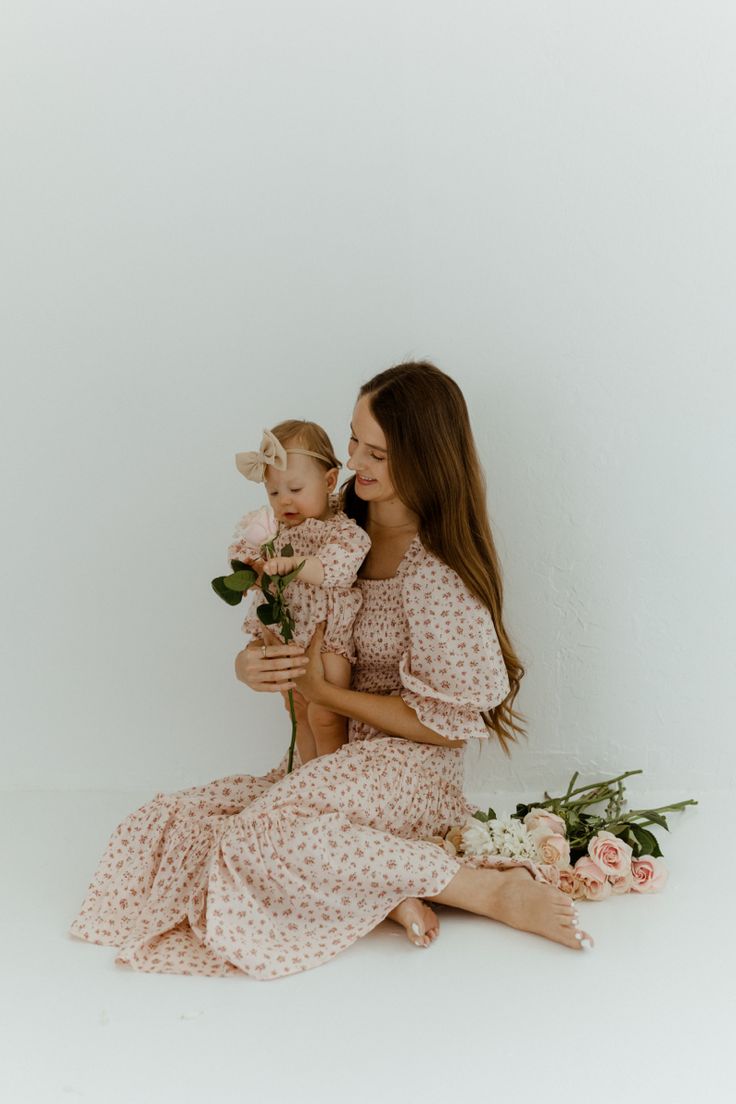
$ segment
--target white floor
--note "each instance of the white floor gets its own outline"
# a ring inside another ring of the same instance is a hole
[[[671,876],[663,893],[580,903],[582,925],[597,939],[594,950],[579,952],[468,914],[441,908],[441,938],[427,950],[412,947],[390,921],[326,965],[279,981],[258,982],[244,976],[215,979],[137,973],[113,964],[114,950],[76,941],[66,934],[109,835],[119,820],[153,794],[32,792],[2,794],[3,950],[0,1093],[7,1104],[85,1101],[101,1104],[177,1104],[244,1101],[285,1102],[501,1101],[537,1098],[541,1101],[684,1102],[694,1094],[712,1104],[736,1100],[733,1048],[736,1037],[733,840],[730,818],[736,794],[714,791],[670,821],[671,831],[656,830]],[[673,800],[672,795],[650,793],[652,805]]]

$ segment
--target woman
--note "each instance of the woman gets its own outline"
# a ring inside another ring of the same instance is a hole
[[[420,899],[436,901],[495,919],[579,950],[587,933],[578,930],[575,904],[547,881],[537,864],[488,856],[466,864],[424,839],[466,819],[475,809],[463,796],[463,750],[468,739],[497,735],[503,747],[516,730],[512,706],[523,672],[502,629],[500,575],[485,507],[485,489],[463,397],[455,382],[431,364],[409,362],[380,373],[361,388],[351,424],[349,468],[357,473],[343,490],[343,508],[367,530],[373,544],[358,577],[364,601],[355,624],[356,665],[351,690],[324,681],[318,629],[306,653],[296,645],[250,643],[236,658],[236,676],[256,691],[285,693],[294,688],[302,706],[313,701],[349,718],[349,743],[284,775],[285,763],[263,778],[236,776],[170,795],[159,794],[121,824],[112,837],[71,934],[120,947],[116,960],[142,970],[216,975],[241,971],[260,979],[283,977],[324,963],[390,916],[408,927],[418,922],[425,946],[437,931],[436,920]]]

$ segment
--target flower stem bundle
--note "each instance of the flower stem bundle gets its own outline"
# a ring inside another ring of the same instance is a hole
[[[256,584],[265,596],[265,601],[257,606],[256,612],[260,621],[267,627],[278,626],[284,643],[289,643],[293,637],[294,621],[284,595],[287,586],[297,577],[304,565],[304,560],[287,574],[271,576],[263,570],[259,573],[247,560],[253,558],[268,559],[276,557],[275,543],[280,530],[273,514],[266,506],[247,514],[241,523],[243,552],[245,560],[231,559],[232,574],[215,578],[210,582],[215,593],[229,605],[238,605],[245,594]],[[292,727],[288,758],[287,773],[291,773],[297,729],[293,692],[290,688],[288,697]],[[294,549],[289,543],[281,548],[281,556],[294,557]]]
[[[578,772],[574,773],[564,794],[554,797],[545,792],[543,799],[527,804],[517,803],[515,813],[498,816],[491,807],[485,813],[479,810],[463,825],[453,825],[444,836],[431,837],[432,841],[470,862],[486,854],[536,862],[547,881],[574,897],[600,901],[612,893],[649,892],[661,889],[668,877],[657,838],[646,826],[655,825],[669,830],[665,813],[680,810],[699,802],[690,799],[651,809],[625,810],[625,788],[622,780],[643,771],[631,769],[613,778],[575,788]],[[592,812],[591,808],[606,802],[603,814]]]

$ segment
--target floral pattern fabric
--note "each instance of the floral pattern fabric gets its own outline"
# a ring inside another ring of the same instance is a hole
[[[330,497],[331,519],[307,518],[298,525],[282,529],[274,543],[277,555],[281,555],[283,546],[291,543],[296,557],[316,556],[323,564],[324,580],[321,586],[311,585],[297,578],[290,583],[287,592],[289,609],[294,619],[293,640],[306,649],[318,624],[325,621],[325,631],[320,652],[338,653],[354,664],[353,626],[362,601],[360,590],[354,586],[358,571],[370,548],[371,542],[365,530],[338,508],[338,496],[333,493]],[[256,613],[257,606],[265,602],[265,595],[255,587],[249,600],[250,604],[242,628],[253,638],[263,640],[263,625]],[[227,552],[228,562],[241,556],[247,546],[242,534],[240,519]],[[278,625],[268,626],[279,639],[283,639]]]
[[[453,571],[424,549],[417,535],[391,579],[357,579],[363,600],[355,624],[354,688],[372,693],[400,694],[426,725],[459,742],[457,747],[442,747],[391,736],[351,717],[348,742],[334,753],[300,764],[287,776],[286,757],[266,776],[235,775],[170,794],[160,793],[126,818],[113,832],[70,933],[78,938],[118,948],[115,962],[143,971],[209,975],[242,974],[265,980],[294,974],[326,962],[373,929],[406,897],[430,898],[443,891],[463,863],[424,837],[443,833],[478,810],[462,795],[464,739],[487,735],[478,711],[495,706],[508,691],[491,617]],[[533,861],[487,856],[468,864],[507,868],[522,865],[543,882],[545,873]]]

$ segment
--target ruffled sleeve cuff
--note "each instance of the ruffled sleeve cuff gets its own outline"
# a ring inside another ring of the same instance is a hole
[[[490,734],[481,715],[481,708],[492,708],[492,706],[480,707],[473,703],[463,702],[455,698],[436,691],[410,675],[405,668],[408,653],[404,653],[400,666],[400,674],[402,685],[400,696],[416,713],[420,722],[433,731],[449,740],[466,741],[472,739],[487,739]]]

